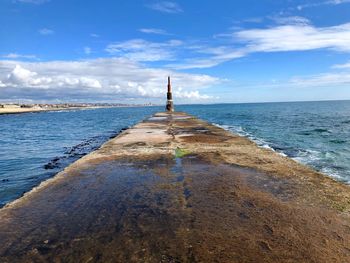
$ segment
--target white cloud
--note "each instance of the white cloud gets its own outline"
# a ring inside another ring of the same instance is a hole
[[[154,10],[166,13],[179,13],[183,12],[182,8],[175,2],[167,1],[161,1],[159,2],[158,2],[148,5],[148,7]]]
[[[37,72],[31,71],[17,64],[13,70],[8,74],[6,78],[2,81],[5,85],[16,88],[29,88],[46,89],[50,89],[51,85],[59,87],[80,87],[98,89],[102,87],[99,81],[95,79],[83,76],[59,76],[40,76]]]
[[[93,33],[92,34],[91,32],[90,37],[97,38],[101,37],[100,36],[100,35]]]
[[[290,78],[286,80],[276,80],[274,79],[269,82],[263,83],[253,83],[254,88],[295,88],[315,88],[315,94],[318,93],[320,88],[331,88],[335,90],[338,88],[350,88],[350,63],[346,64],[332,66],[332,71],[312,75],[296,76]],[[342,69],[339,71],[334,69]]]
[[[286,25],[299,25],[303,26],[311,24],[310,20],[304,17],[296,16],[275,16],[270,18],[276,22],[276,23]]]
[[[196,100],[206,100],[213,99],[213,97],[205,94],[203,95],[198,92],[200,91],[185,91],[179,90],[181,91],[176,91],[174,92],[174,96],[178,98],[182,98]]]
[[[325,49],[341,52],[350,53],[350,23],[327,27],[316,27],[310,24],[308,19],[301,17],[275,17],[274,20],[282,25],[264,28],[241,30],[225,34],[226,41],[226,45],[207,47],[202,45],[192,50],[198,53],[208,54],[206,57],[197,57],[186,59],[181,63],[174,63],[170,65],[176,68],[184,69],[191,68],[199,68],[212,67],[227,61],[243,57],[252,53],[263,52],[279,52],[302,51]]]
[[[90,55],[92,53],[92,49],[89,47],[84,47],[84,52],[86,55]]]
[[[279,52],[302,51],[325,49],[340,52],[350,52],[350,23],[327,27],[316,27],[310,24],[309,20],[304,17],[295,17],[273,18],[281,24],[273,27],[241,30],[225,34],[225,39],[219,39],[220,45],[215,46],[215,37],[211,44],[209,41],[195,42],[180,42],[176,40],[160,43],[156,43],[138,39],[109,45],[106,50],[110,53],[128,57],[137,61],[161,61],[172,60],[166,66],[172,68],[179,69],[202,68],[209,68],[228,61],[244,57],[252,53],[265,52]]]
[[[290,80],[288,84],[295,87],[313,87],[317,88],[324,87],[334,87],[334,88],[342,86],[347,86],[347,88],[350,84],[350,72],[342,72],[338,73],[325,73],[311,76],[303,77],[295,77]]]
[[[15,2],[25,3],[34,4],[41,4],[51,1],[49,0],[15,0]]]
[[[322,49],[322,48],[348,52],[350,51],[350,23],[337,26],[319,28],[309,25],[289,25],[281,26],[265,29],[254,29],[235,32],[233,36],[246,44],[245,48],[249,53],[256,52],[296,51]]]
[[[153,34],[164,35],[168,35],[168,34],[165,30],[161,29],[153,28],[142,28],[138,30],[140,31],[140,32],[148,34]]]
[[[333,66],[332,68],[339,69],[350,69],[350,62],[343,64],[338,64]]]
[[[348,3],[350,2],[350,0],[329,0],[331,1],[326,1],[325,3],[337,5],[339,4]]]
[[[34,55],[24,55],[16,53],[11,53],[7,54],[1,57],[8,59],[36,59],[38,58]]]
[[[23,68],[19,65],[16,65],[16,66],[13,70],[8,76],[8,80],[10,80],[10,82],[18,83],[22,83],[26,81],[27,80],[34,78],[37,74],[36,72],[32,72],[28,70]]]
[[[111,54],[129,58],[129,59],[137,61],[157,61],[172,60],[176,57],[174,49],[182,45],[182,42],[178,40],[172,40],[162,43],[154,42],[150,42],[145,40],[139,39],[136,39],[123,42],[119,42],[111,44],[106,47],[106,51]]]
[[[247,23],[262,23],[264,20],[264,18],[260,17],[251,17],[253,18],[248,18],[241,21],[238,21],[238,23],[242,23],[240,22]]]
[[[339,64],[332,66],[333,71],[309,76],[298,77],[294,77],[289,80],[288,84],[295,87],[316,87],[314,88],[323,87],[330,87],[334,88],[341,87],[350,87],[350,62],[343,64]]]
[[[326,1],[318,2],[314,3],[310,3],[298,5],[297,8],[298,10],[302,10],[306,8],[316,7],[326,5],[337,5],[346,3],[350,3],[350,0],[328,0]]]
[[[225,62],[231,60],[243,57],[246,55],[246,52],[237,48],[235,48],[224,46],[211,47],[201,46],[193,46],[195,47],[187,46],[193,51],[198,54],[202,55],[203,53],[206,57],[198,56],[182,60],[181,62],[172,63],[167,65],[167,67],[178,69],[206,68],[210,68]]]
[[[78,82],[79,86],[88,87],[90,88],[101,89],[102,87],[101,83],[96,79],[91,78],[87,77],[80,77]]]
[[[102,58],[88,60],[74,61],[30,62],[16,61],[0,61],[0,71],[1,93],[3,99],[19,98],[23,99],[44,100],[51,100],[59,98],[63,101],[74,98],[83,101],[122,101],[129,98],[137,98],[142,101],[153,99],[163,101],[166,89],[166,76],[171,75],[174,89],[175,100],[182,101],[207,99],[210,97],[201,93],[199,90],[216,84],[221,81],[217,78],[206,75],[181,73],[169,70],[144,67],[137,63],[125,58]]]
[[[341,24],[336,26],[324,27],[314,27],[309,20],[305,18],[297,16],[291,17],[273,17],[272,19],[279,24],[266,28],[260,28],[232,31],[229,33],[224,33],[225,37],[220,39],[214,38],[209,41],[189,41],[171,40],[164,42],[152,42],[142,39],[134,39],[126,41],[113,43],[109,44],[104,50],[114,56],[127,58],[135,61],[146,62],[162,61],[167,68],[180,69],[209,68],[231,60],[241,58],[253,53],[264,52],[279,52],[304,51],[322,49],[331,50],[339,52],[350,52],[350,23]],[[140,29],[148,33],[162,33],[157,29]]]
[[[39,33],[42,35],[50,35],[54,34],[54,31],[50,29],[46,28],[43,28],[39,30]]]

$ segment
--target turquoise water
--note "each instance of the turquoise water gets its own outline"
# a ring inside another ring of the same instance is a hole
[[[0,115],[0,206],[19,197],[25,192],[31,189],[42,181],[52,176],[77,159],[97,148],[108,139],[118,134],[120,130],[128,127],[157,112],[162,111],[164,107],[145,107],[143,108],[119,108],[53,112],[33,113],[13,115]],[[271,148],[280,153],[308,165],[341,181],[350,183],[350,101],[334,101],[330,102],[263,103],[259,104],[184,105],[178,106],[177,110],[187,112],[227,129],[254,140],[261,147]]]

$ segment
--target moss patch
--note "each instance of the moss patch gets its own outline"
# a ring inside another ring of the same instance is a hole
[[[175,157],[177,158],[181,158],[185,156],[190,154],[190,150],[189,152],[188,150],[177,147],[175,151]]]

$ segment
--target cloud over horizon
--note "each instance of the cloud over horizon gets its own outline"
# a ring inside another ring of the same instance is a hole
[[[50,99],[56,97],[90,100],[130,99],[157,100],[163,96],[164,80],[168,74],[177,75],[176,86],[177,97],[186,100],[205,99],[209,102],[232,101],[245,101],[253,85],[263,88],[249,95],[260,101],[267,101],[278,96],[267,87],[282,87],[278,92],[294,92],[291,87],[342,86],[339,90],[345,90],[348,83],[350,52],[350,20],[348,14],[350,0],[305,0],[276,3],[269,1],[256,1],[253,10],[247,1],[226,1],[219,5],[215,2],[207,1],[200,4],[194,2],[171,0],[126,1],[123,5],[115,1],[87,1],[83,10],[69,1],[45,0],[4,0],[0,5],[3,11],[2,50],[0,57],[0,93],[12,98],[25,97]],[[306,96],[312,99],[312,90],[302,95],[302,89],[298,89],[301,100]],[[201,89],[202,84],[209,89]]]
[[[19,61],[0,61],[0,86],[2,99],[34,99],[49,100],[58,99],[64,101],[70,99],[84,101],[88,100],[113,102],[114,101],[145,99],[160,101],[164,98],[166,86],[166,76],[171,75],[174,85],[174,96],[179,101],[191,101],[206,100],[212,97],[201,93],[199,90],[217,83],[221,80],[217,78],[201,74],[180,73],[168,70],[153,68],[148,68],[130,60],[123,58],[100,58],[95,59],[76,61],[27,62]]]

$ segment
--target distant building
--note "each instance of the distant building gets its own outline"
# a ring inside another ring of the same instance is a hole
[[[23,104],[19,106],[22,108],[31,108],[34,106],[26,104]]]

